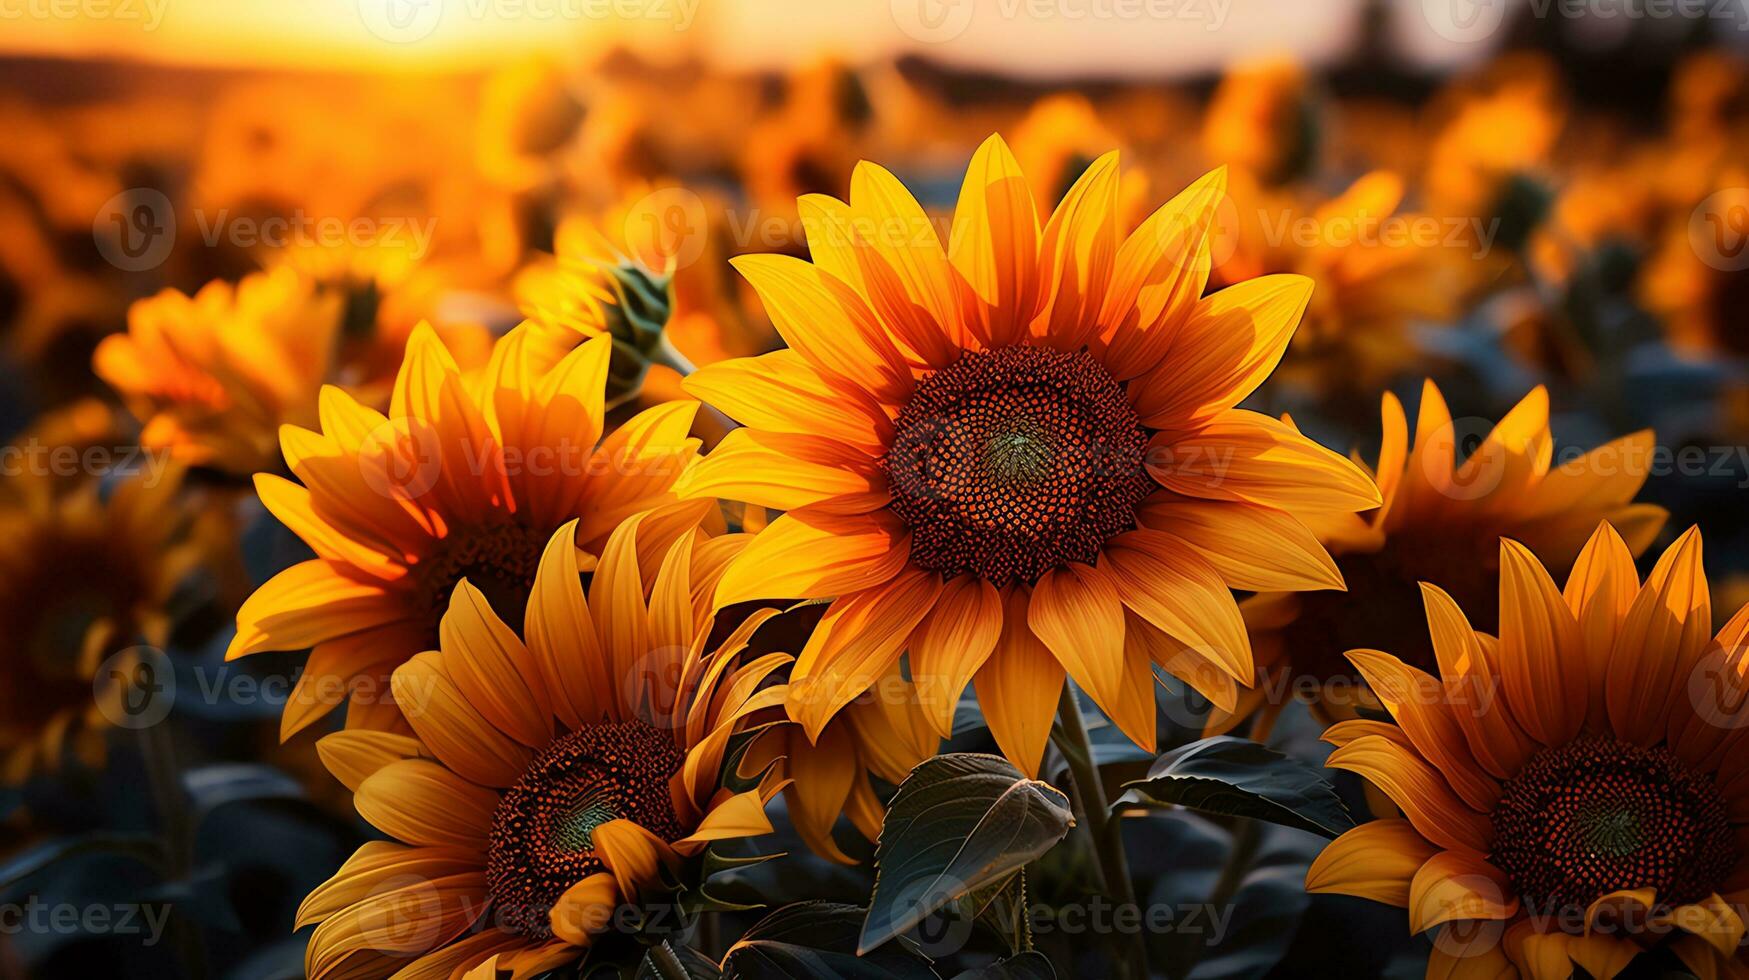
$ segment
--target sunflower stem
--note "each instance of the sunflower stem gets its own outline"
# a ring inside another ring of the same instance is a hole
[[[170,881],[183,882],[192,873],[194,862],[194,827],[183,785],[173,737],[166,724],[160,723],[140,728],[140,747],[166,848],[166,868]],[[199,930],[182,909],[174,908],[169,927],[172,940],[187,976],[198,979],[208,975],[205,945]]]
[[[668,335],[664,331],[649,354],[651,362],[669,367],[683,377],[688,376],[697,370],[696,365],[675,347]]]
[[[1137,908],[1118,819],[1111,813],[1095,759],[1092,744],[1072,684],[1065,682],[1058,704],[1058,725],[1053,728],[1052,737],[1068,764],[1077,816],[1092,842],[1106,893],[1121,906]],[[1148,976],[1146,947],[1139,932],[1129,932],[1113,953],[1119,976],[1144,980]]]

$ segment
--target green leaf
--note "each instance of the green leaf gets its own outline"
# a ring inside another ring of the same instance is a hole
[[[639,965],[634,980],[720,980],[722,973],[718,966],[702,953],[683,943],[665,941],[651,948]]]
[[[876,855],[877,879],[857,949],[866,952],[903,933],[954,900],[978,888],[1000,881],[1050,849],[1075,824],[1068,798],[1051,785],[1027,778],[1000,756],[960,753],[937,756],[921,764],[906,778],[891,801],[881,832]]]
[[[87,854],[96,854],[136,861],[161,872],[165,856],[163,844],[156,839],[140,835],[126,835],[93,833],[78,836],[52,839],[14,856],[0,865],[0,891],[4,891],[26,878],[60,861]]]
[[[925,956],[905,938],[862,957],[855,952],[864,912],[860,907],[830,902],[804,902],[783,907],[753,926],[729,951],[723,962],[724,976],[740,980],[937,980]]]
[[[955,976],[952,980],[1055,980],[1056,974],[1048,958],[1037,952],[1026,952],[983,967],[965,971]]]
[[[1250,740],[1220,735],[1188,744],[1160,756],[1145,779],[1125,784],[1126,791],[1113,805],[1114,812],[1135,808],[1157,808],[1176,805],[1211,813],[1248,817],[1333,838],[1354,826],[1354,821],[1329,782],[1312,767]]]

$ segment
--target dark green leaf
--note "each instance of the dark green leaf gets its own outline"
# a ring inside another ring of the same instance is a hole
[[[1037,952],[1026,952],[983,967],[965,971],[957,975],[952,980],[1055,980],[1055,971],[1047,957]]]
[[[724,958],[724,976],[733,980],[880,980],[937,980],[924,955],[905,938],[862,957],[855,952],[864,912],[860,907],[828,902],[804,902],[783,907],[753,926]]]
[[[1074,824],[1068,798],[1046,783],[1026,778],[1007,761],[995,756],[962,753],[938,756],[918,765],[900,786],[888,808],[876,852],[877,880],[858,946],[863,952],[903,933],[960,896],[1005,877],[1029,863],[1062,839]]]
[[[87,855],[101,855],[133,860],[158,869],[163,861],[163,845],[153,838],[136,835],[94,834],[52,839],[14,856],[0,865],[0,892],[61,860]]]
[[[717,980],[723,975],[718,966],[702,953],[683,943],[665,941],[650,949],[639,966],[634,980]]]
[[[1126,784],[1126,791],[1113,806],[1114,811],[1132,808],[1155,808],[1174,804],[1211,813],[1248,817],[1333,838],[1355,825],[1333,787],[1312,767],[1252,741],[1229,736],[1219,736],[1194,742],[1162,755],[1151,768],[1147,778]]]

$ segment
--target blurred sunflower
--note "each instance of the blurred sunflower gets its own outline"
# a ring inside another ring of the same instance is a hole
[[[790,659],[781,653],[743,661],[749,628],[711,650],[708,544],[694,528],[658,535],[667,544],[652,554],[635,518],[611,534],[585,594],[574,542],[583,533],[573,520],[546,541],[518,634],[469,581],[459,582],[442,621],[440,644],[397,668],[392,679],[414,734],[350,731],[327,736],[318,746],[329,770],[354,790],[356,810],[390,840],[367,843],[302,904],[296,926],[316,925],[305,956],[310,978],[511,974],[530,977],[574,963],[624,925],[624,914],[699,887],[701,857],[709,844],[771,832],[763,809],[781,782],[768,773],[740,791],[724,785],[749,731],[747,717],[782,699],[784,688],[760,683]]]
[[[1374,390],[1416,357],[1408,327],[1417,322],[1444,322],[1456,314],[1454,262],[1462,257],[1452,255],[1428,216],[1399,212],[1405,190],[1403,179],[1393,173],[1378,171],[1360,177],[1341,194],[1328,200],[1308,200],[1306,194],[1266,189],[1247,173],[1235,172],[1229,191],[1236,223],[1213,277],[1220,283],[1233,283],[1272,273],[1299,273],[1317,284],[1282,373],[1317,387]]]
[[[646,402],[679,395],[677,375],[696,365],[765,351],[774,344],[768,326],[748,318],[737,293],[738,284],[724,272],[730,243],[728,230],[712,216],[728,215],[728,207],[709,207],[701,197],[676,185],[648,186],[596,219],[574,214],[562,220],[556,233],[554,255],[536,258],[519,272],[512,287],[517,304],[556,349],[567,349],[584,339],[606,333],[614,338],[616,357],[609,380],[614,401],[639,394],[650,381]],[[647,379],[644,372],[654,366],[663,372],[659,378]]]
[[[469,380],[433,331],[423,325],[411,336],[386,417],[333,385],[322,389],[318,431],[287,425],[280,434],[287,464],[301,484],[264,472],[254,480],[264,506],[314,550],[318,557],[292,566],[261,586],[240,608],[229,659],[267,650],[313,650],[281,722],[287,737],[324,715],[352,687],[367,686],[376,696],[354,695],[346,723],[353,727],[397,727],[401,721],[384,687],[392,669],[435,643],[440,617],[456,582],[467,576],[506,619],[519,622],[542,546],[555,529],[576,518],[578,547],[595,556],[611,530],[631,514],[675,502],[670,487],[697,456],[698,440],[688,435],[697,403],[674,403],[646,410],[603,438],[609,342],[606,336],[581,344],[555,363],[529,351],[531,328],[521,326],[499,342],[484,374]],[[706,509],[689,502],[666,507],[646,532],[684,527]]]
[[[1504,58],[1473,85],[1456,88],[1447,119],[1432,140],[1423,177],[1429,213],[1448,219],[1475,219],[1465,234],[1479,259],[1458,264],[1473,291],[1491,287],[1513,264],[1517,250],[1524,246],[1546,215],[1552,200],[1546,172],[1566,117],[1558,92],[1557,71],[1545,60],[1527,54]]]
[[[1668,513],[1658,505],[1633,503],[1651,468],[1654,435],[1649,429],[1620,438],[1555,467],[1547,391],[1538,386],[1498,423],[1460,465],[1455,459],[1459,444],[1480,433],[1460,432],[1437,386],[1424,383],[1412,445],[1403,405],[1387,391],[1381,405],[1383,436],[1375,474],[1385,503],[1372,513],[1309,519],[1318,540],[1330,549],[1347,592],[1262,593],[1243,603],[1258,663],[1259,685],[1239,694],[1237,711],[1213,710],[1207,727],[1210,733],[1226,732],[1257,711],[1267,721],[1294,692],[1295,681],[1312,682],[1314,706],[1326,720],[1351,716],[1357,708],[1378,708],[1369,693],[1355,686],[1344,652],[1360,647],[1390,649],[1420,669],[1435,670],[1436,660],[1425,630],[1414,613],[1417,582],[1431,583],[1451,593],[1486,629],[1494,626],[1495,541],[1504,536],[1522,542],[1558,573],[1567,570],[1599,520],[1619,527],[1635,556],[1648,547],[1664,525]]]
[[[1437,586],[1423,586],[1425,610],[1443,680],[1380,650],[1355,650],[1348,656],[1386,703],[1398,724],[1355,719],[1333,726],[1324,737],[1337,746],[1327,764],[1366,777],[1402,808],[1405,818],[1373,821],[1348,832],[1326,848],[1307,873],[1309,891],[1358,896],[1405,907],[1413,932],[1438,928],[1428,977],[1568,976],[1576,967],[1601,980],[1617,976],[1643,951],[1664,945],[1699,977],[1739,976],[1749,967],[1740,954],[1749,881],[1742,823],[1749,795],[1744,746],[1749,609],[1741,610],[1715,637],[1700,534],[1692,528],[1666,551],[1642,586],[1627,542],[1605,523],[1591,536],[1562,592],[1528,548],[1508,539],[1500,541],[1499,637],[1474,631],[1459,604]]]
[[[709,366],[688,379],[686,388],[744,423],[682,481],[684,497],[721,497],[786,510],[731,565],[716,596],[719,606],[774,596],[835,600],[797,658],[789,713],[816,742],[830,720],[910,649],[911,676],[937,694],[925,704],[938,732],[949,732],[958,695],[973,679],[997,742],[1022,770],[1036,771],[1067,671],[1137,744],[1152,745],[1155,725],[1151,662],[1201,679],[1186,663],[1211,662],[1229,683],[1215,695],[1231,705],[1232,683],[1252,680],[1251,652],[1230,587],[1326,588],[1340,585],[1335,568],[1295,514],[1376,508],[1379,492],[1356,466],[1273,419],[1235,408],[1275,367],[1307,302],[1311,282],[1299,276],[1268,276],[1201,298],[1209,267],[1207,233],[1224,175],[1211,173],[1120,240],[1115,153],[1092,164],[1041,229],[1023,175],[1000,137],[990,137],[971,160],[946,250],[924,211],[890,172],[865,161],[852,176],[850,204],[814,195],[802,201],[814,263],[768,254],[737,259],[791,350]]]
[[[1739,170],[1725,173],[1718,190],[1693,211],[1672,219],[1643,269],[1639,289],[1641,303],[1660,316],[1672,344],[1685,351],[1749,357],[1749,332],[1743,328],[1742,312],[1749,299],[1749,173]]]
[[[249,275],[236,285],[215,280],[191,297],[171,289],[133,304],[128,313],[129,331],[105,338],[95,351],[92,369],[118,392],[144,426],[140,441],[147,449],[166,450],[185,463],[242,474],[274,467],[279,426],[314,421],[318,391],[329,373],[341,323],[343,298],[289,268]]]
[[[171,594],[201,562],[205,551],[191,531],[193,511],[178,496],[183,470],[175,464],[144,468],[105,491],[95,479],[62,477],[29,462],[41,448],[96,447],[114,431],[107,409],[88,401],[51,415],[5,455],[20,462],[0,483],[0,612],[8,616],[9,639],[0,655],[0,671],[8,679],[0,688],[0,782],[15,783],[34,773],[52,769],[70,754],[91,765],[102,760],[104,713],[93,694],[99,668],[107,658],[139,643],[162,647],[169,637]]]
[[[1221,81],[1209,105],[1201,137],[1206,158],[1255,175],[1264,184],[1274,186],[1294,182],[1316,171],[1321,148],[1323,126],[1320,101],[1303,69],[1291,60],[1267,59],[1233,66]]]

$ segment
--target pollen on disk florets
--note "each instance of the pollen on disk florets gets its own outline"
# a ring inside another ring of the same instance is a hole
[[[682,767],[683,757],[673,738],[641,720],[584,727],[559,738],[536,757],[516,785],[505,792],[496,811],[489,840],[487,868],[487,888],[500,925],[541,940],[552,936],[549,915],[558,898],[577,881],[606,868],[594,849],[593,831],[609,821],[626,818],[670,843],[686,835],[674,811],[669,779]]]
[[[414,567],[419,589],[417,603],[434,628],[448,606],[455,586],[464,578],[483,593],[500,619],[518,629],[523,624],[526,599],[533,582],[548,536],[507,518],[476,525],[458,525],[443,539],[434,554]]]
[[[1546,915],[1584,909],[1601,896],[1623,889],[1653,888],[1660,907],[1700,902],[1715,891],[1736,865],[1738,855],[1722,798],[1710,775],[1690,768],[1664,747],[1647,748],[1605,737],[1593,736],[1538,752],[1507,785],[1491,817],[1497,840],[1490,861],[1508,874],[1528,910]]]
[[[1135,527],[1134,508],[1154,487],[1143,465],[1148,437],[1120,386],[1089,353],[1020,345],[964,354],[954,365],[925,376],[895,422],[895,436],[884,461],[894,512],[912,531],[911,560],[921,567],[949,576],[970,573],[997,584],[1035,580],[1050,569],[1071,562],[1093,563],[1107,538]]]

